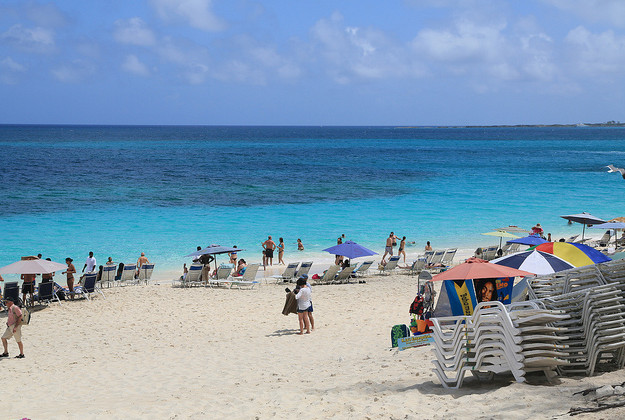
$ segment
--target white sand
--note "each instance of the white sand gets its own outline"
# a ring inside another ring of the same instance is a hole
[[[311,335],[296,336],[297,316],[283,316],[284,285],[263,285],[259,290],[181,289],[165,285],[135,286],[105,290],[107,300],[64,302],[33,313],[32,324],[23,328],[26,358],[1,360],[4,382],[0,418],[154,418],[158,419],[207,418],[356,418],[438,419],[461,418],[551,418],[583,403],[583,397],[571,395],[576,391],[603,384],[615,384],[625,380],[623,371],[582,379],[565,378],[559,386],[548,385],[537,375],[540,385],[516,384],[511,376],[500,376],[496,383],[477,383],[470,377],[460,391],[444,390],[430,369],[433,356],[427,347],[402,351],[390,350],[390,328],[395,324],[409,322],[408,309],[416,293],[416,278],[405,275],[384,277],[372,276],[364,284],[313,286],[316,329]],[[625,409],[614,409],[581,418],[625,418]],[[9,342],[11,356],[17,355],[17,345]],[[15,377],[15,387],[7,382]]]

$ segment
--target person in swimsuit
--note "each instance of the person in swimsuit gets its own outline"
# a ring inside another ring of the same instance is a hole
[[[343,261],[344,257],[340,255],[336,255],[335,258],[335,265],[341,265]],[[340,237],[338,238],[337,239],[337,245],[343,244],[342,243],[342,238]]]
[[[406,238],[407,237],[403,236],[401,241],[399,245],[398,254],[398,256],[401,256],[403,253],[403,261],[405,264],[406,260],[406,251],[405,253]]]
[[[425,247],[425,251],[432,251],[432,247],[431,246],[430,241],[427,241],[427,243]]]
[[[267,240],[261,244],[265,250],[265,253],[268,264],[272,266],[273,258],[273,253],[276,246],[275,242],[273,241],[271,235],[270,237],[269,235]]]
[[[68,266],[68,269],[61,274],[67,274],[67,285],[71,295],[71,298],[73,301],[74,297],[73,289],[74,285],[74,278],[73,274],[76,273],[76,269],[72,263],[73,261],[70,257],[66,258],[66,262]]]
[[[237,263],[238,251],[234,251],[229,253],[230,261],[228,261],[236,267]],[[237,248],[237,246],[233,244],[233,248]]]
[[[279,238],[278,250],[279,264],[285,265],[283,258],[285,247],[284,241],[282,237]]]
[[[303,243],[302,243],[301,239],[298,238],[297,241],[297,246],[299,251],[303,251],[304,249]]]
[[[386,261],[385,258],[388,253],[392,257],[393,255],[393,247],[396,242],[397,236],[395,236],[394,232],[391,232],[388,238],[386,239],[385,252],[382,258],[382,261]]]

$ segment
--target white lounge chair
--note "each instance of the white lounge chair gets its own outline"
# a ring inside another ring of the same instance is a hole
[[[388,274],[397,268],[398,262],[400,258],[400,256],[393,256],[389,258],[389,260],[386,265],[380,265],[379,268],[379,273],[382,274]]]
[[[147,285],[151,278],[154,268],[154,264],[150,263],[151,264],[143,264],[140,269],[137,277],[138,283],[143,282]]]
[[[321,278],[316,280],[315,279],[315,284],[328,284],[334,281],[335,277],[338,272],[340,268],[340,266],[336,265],[331,265],[325,272]]]
[[[291,281],[294,277],[296,271],[299,264],[299,262],[295,262],[297,263],[289,263],[282,274],[278,275],[273,275],[272,278],[276,280],[276,284],[277,283],[285,281]]]
[[[312,261],[307,261],[309,262],[302,262],[300,267],[295,272],[293,277],[297,279],[298,278],[304,275],[306,275],[307,276],[311,268],[313,263]]]
[[[254,264],[249,264],[246,269],[243,275],[239,277],[235,277],[231,276],[225,281],[229,283],[231,288],[233,287],[237,287],[240,289],[244,288],[248,288],[253,289],[257,285],[261,283],[255,279],[260,266],[260,264],[256,263]]]
[[[362,277],[366,276],[367,272],[374,263],[374,261],[366,261],[362,263],[355,269],[353,271],[354,276]]]
[[[107,288],[108,287],[115,283],[115,279],[117,271],[117,266],[118,265],[114,264],[112,265],[105,265],[102,267],[102,271],[100,279],[100,285],[102,285],[107,284]]]
[[[181,287],[189,287],[193,286],[202,285],[201,277],[203,266],[202,264],[193,264],[188,267],[188,273],[180,277],[180,279],[172,281],[172,285],[175,285],[176,281],[180,283]]]
[[[127,264],[129,265],[124,265],[120,280],[119,279],[120,285],[131,284],[138,284],[138,282],[136,278],[135,279],[136,273],[136,264]]]
[[[338,284],[343,283],[349,282],[349,278],[353,275],[354,268],[352,267],[344,267],[337,275],[333,282]]]

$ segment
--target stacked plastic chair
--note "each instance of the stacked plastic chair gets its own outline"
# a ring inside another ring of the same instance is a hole
[[[445,388],[459,388],[462,384],[467,371],[480,379],[491,378],[497,373],[511,373],[517,382],[524,382],[526,372],[542,371],[550,378],[555,375],[555,368],[566,363],[563,358],[566,354],[564,346],[556,343],[559,338],[554,334],[559,328],[550,326],[552,322],[565,320],[568,316],[559,311],[547,310],[536,304],[526,303],[510,307],[511,313],[499,302],[484,302],[477,305],[472,316],[433,318],[434,353],[437,359],[433,360],[434,371]]]
[[[568,345],[567,365],[559,367],[559,373],[567,375],[584,375],[591,376],[598,370],[610,370],[623,368],[625,364],[625,303],[623,299],[622,290],[614,285],[603,285],[544,299],[545,307],[555,310],[561,310],[570,315],[571,319],[555,322],[553,325],[564,329],[557,332],[559,337],[558,343],[564,343]]]

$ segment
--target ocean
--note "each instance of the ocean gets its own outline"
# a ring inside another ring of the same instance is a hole
[[[452,247],[469,248],[497,243],[498,239],[480,234],[502,226],[515,225],[528,229],[538,222],[556,238],[581,233],[582,225],[570,225],[558,216],[586,211],[605,220],[625,215],[623,204],[625,182],[619,174],[607,173],[606,165],[625,166],[625,129],[602,127],[492,127],[482,128],[165,126],[52,126],[0,125],[0,267],[27,255],[41,254],[59,262],[72,256],[79,271],[89,251],[93,251],[101,264],[109,256],[119,262],[134,262],[143,251],[160,270],[181,270],[186,254],[210,244],[235,245],[246,250],[239,254],[249,262],[261,262],[261,242],[269,236],[285,238],[287,262],[327,256],[322,250],[333,245],[341,234],[382,254],[390,230],[416,244],[406,249],[410,257],[422,250],[427,240],[436,248]],[[295,250],[298,237],[306,247],[303,253]],[[598,236],[602,231],[589,229],[590,234]]]

